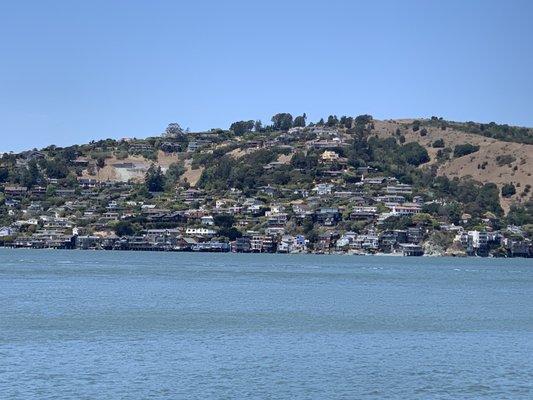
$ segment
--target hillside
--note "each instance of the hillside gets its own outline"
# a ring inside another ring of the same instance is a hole
[[[494,182],[500,189],[504,185],[510,183],[522,188],[533,184],[533,145],[499,140],[471,133],[453,127],[447,127],[445,131],[439,127],[423,124],[419,131],[413,131],[413,120],[391,121],[375,121],[375,131],[381,137],[393,136],[398,128],[408,141],[416,141],[426,148],[431,158],[430,163],[438,165],[438,175],[443,175],[452,178],[456,177],[460,178],[469,176],[478,181],[485,183]],[[436,153],[441,149],[431,146],[437,139],[443,139],[446,147],[451,148],[466,143],[479,146],[479,151],[463,157],[449,159],[439,164]],[[513,202],[521,203],[525,200],[518,191],[515,195],[506,198],[501,197],[502,206],[507,211]],[[422,137],[421,130],[425,128],[427,133]]]
[[[446,176],[451,179],[455,177],[460,178],[470,177],[482,183],[495,183],[500,190],[506,184],[512,183],[520,189],[533,184],[533,145],[499,140],[468,132],[457,127],[458,123],[447,126],[445,130],[438,126],[431,125],[431,120],[420,120],[421,126],[417,131],[413,131],[413,119],[373,121],[373,128],[369,133],[381,138],[394,137],[398,138],[398,129],[407,142],[417,142],[427,150],[431,161],[421,167],[436,165],[438,169],[436,174]],[[166,152],[151,145],[149,141],[135,141],[129,147],[135,149],[147,145],[150,152],[155,152],[155,157],[147,158],[139,154],[129,154],[125,157],[118,159],[114,150],[105,159],[105,165],[101,168],[95,168],[96,173],[90,173],[89,169],[82,169],[82,176],[104,182],[111,181],[125,182],[131,179],[138,182],[142,181],[151,164],[157,164],[165,172],[172,163],[183,163],[185,168],[184,178],[194,187],[197,183],[205,167],[192,168],[192,161],[196,152],[209,152],[209,149],[180,152]],[[442,149],[431,146],[435,141],[443,138],[445,148],[453,149],[455,146],[467,143],[481,147],[476,152],[462,157],[451,157],[443,162],[438,160],[437,153]],[[515,195],[500,198],[503,209],[507,211],[512,203],[523,203],[527,198],[518,191]],[[238,158],[255,150],[236,148],[230,152],[232,157]],[[231,143],[241,143],[245,140],[241,138],[233,138],[218,144],[219,148]],[[341,135],[349,140],[350,136],[340,129]],[[83,153],[84,146],[79,146]],[[119,143],[115,149],[121,148]],[[192,134],[192,138],[199,134]]]
[[[230,213],[231,223],[223,222],[216,234],[228,241],[251,232],[267,233],[280,239],[282,234],[306,234],[316,251],[321,235],[343,235],[356,232],[380,236],[413,228],[423,231],[418,241],[427,240],[429,248],[457,252],[450,233],[465,230],[497,232],[508,225],[516,237],[529,237],[533,223],[531,194],[533,163],[533,130],[502,125],[449,122],[435,117],[428,119],[376,120],[367,114],[352,118],[331,116],[316,123],[307,123],[306,117],[282,113],[273,116],[271,125],[263,126],[260,121],[236,121],[228,130],[216,129],[205,132],[186,132],[177,124],[172,124],[159,136],[141,139],[104,140],[62,148],[51,146],[15,154],[4,154],[0,160],[0,223],[25,237],[37,234],[23,228],[37,214],[36,226],[44,228],[49,214],[64,215],[76,231],[110,238],[110,230],[124,235],[145,232],[148,228],[171,227],[197,229],[202,217]],[[171,213],[174,217],[155,222],[152,215]]]

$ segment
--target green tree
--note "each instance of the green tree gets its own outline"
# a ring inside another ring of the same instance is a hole
[[[230,241],[234,241],[238,238],[242,237],[242,233],[238,229],[234,227],[230,227],[228,228],[224,227],[218,231],[218,235],[220,236],[227,237]]]
[[[130,236],[134,235],[135,231],[131,222],[129,221],[121,221],[117,223],[116,223],[114,227],[114,232],[115,230],[116,235],[121,237],[124,236]]]
[[[353,123],[354,119],[352,117],[342,116],[339,121],[341,125],[348,129],[352,128]]]
[[[279,113],[274,115],[271,119],[271,120],[273,124],[273,128],[276,130],[285,130],[285,131],[291,128],[293,124],[293,118],[291,114],[289,113]]]
[[[148,170],[145,176],[145,184],[147,189],[151,192],[160,192],[164,190],[164,186],[165,180],[160,165],[156,168],[153,163]]]
[[[305,113],[303,115],[295,117],[293,125],[295,127],[305,127],[306,125],[306,119],[307,117]]]
[[[426,149],[422,146],[416,142],[410,142],[400,147],[400,154],[403,159],[409,164],[416,166],[423,164],[429,161],[430,159]]]
[[[235,221],[235,220],[234,216],[227,214],[219,214],[214,217],[214,221],[215,225],[220,227],[229,229],[230,228],[234,225]]]
[[[27,167],[23,170],[22,175],[21,184],[25,186],[30,188],[34,186],[43,182],[43,178],[37,163],[34,159],[28,162]]]
[[[511,205],[509,213],[507,215],[507,220],[508,224],[520,226],[529,225],[533,224],[533,201],[530,200],[521,206],[515,204]]]
[[[165,185],[167,190],[171,190],[174,189],[180,178],[185,172],[184,164],[180,163],[172,163],[169,167],[165,174]]]
[[[177,137],[185,134],[185,132],[178,123],[170,123],[165,130],[164,136],[171,138],[175,138]]]
[[[339,121],[336,115],[330,115],[328,118],[326,125],[329,127],[334,127],[338,125]]]
[[[105,167],[105,160],[106,160],[105,156],[99,156],[97,159],[96,164],[99,169],[101,169]]]
[[[45,170],[46,174],[49,178],[59,179],[63,179],[67,177],[69,173],[69,169],[65,161],[55,158],[46,162]]]
[[[499,195],[497,186],[493,183],[486,183],[478,190],[477,196],[472,208],[480,214],[485,211],[489,211],[499,216],[503,215],[503,210],[500,205],[499,199]]]
[[[236,134],[234,135],[240,136],[246,133],[251,131],[254,127],[255,125],[255,121],[251,120],[247,121],[238,121],[231,124],[230,129],[232,131]]]
[[[5,167],[0,167],[0,183],[3,183],[8,181],[9,177],[9,169]]]
[[[365,125],[372,122],[373,121],[373,117],[371,115],[365,114],[363,115],[358,115],[355,119],[356,126],[357,125]]]

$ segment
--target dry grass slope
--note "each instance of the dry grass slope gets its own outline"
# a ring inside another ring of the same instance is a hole
[[[445,143],[445,147],[453,148],[457,145],[468,143],[479,146],[480,150],[472,154],[457,158],[453,158],[439,166],[438,173],[449,177],[465,177],[469,176],[476,180],[484,183],[491,182],[496,183],[500,189],[505,183],[514,183],[517,188],[517,194],[510,198],[501,198],[502,207],[507,211],[511,203],[523,201],[529,197],[521,197],[520,194],[528,183],[533,186],[533,145],[505,142],[448,128],[444,130],[434,127],[426,127],[427,135],[422,137],[419,131],[414,132],[411,127],[412,120],[389,120],[375,122],[375,130],[379,137],[393,136],[399,127],[407,142],[415,141],[424,146],[427,150],[431,158],[431,163],[437,163],[436,154],[438,150],[432,147],[432,143],[436,140],[442,138]],[[505,157],[514,161],[502,164],[501,159]]]

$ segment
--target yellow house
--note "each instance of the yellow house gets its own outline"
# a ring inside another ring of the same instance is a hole
[[[327,150],[322,153],[321,157],[324,162],[329,162],[338,161],[340,157],[339,156],[339,155],[334,151]]]

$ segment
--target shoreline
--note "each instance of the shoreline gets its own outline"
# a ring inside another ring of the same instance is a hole
[[[45,248],[6,246],[0,246],[0,249],[43,251],[66,251],[89,252],[113,252],[150,253],[177,253],[200,254],[215,254],[238,255],[242,254],[269,255],[286,255],[297,256],[301,255],[324,256],[375,257],[398,258],[446,258],[455,259],[459,258],[464,259],[527,259],[532,257],[496,257],[492,255],[483,256],[475,255],[453,255],[449,254],[435,255],[424,254],[419,256],[415,256],[405,255],[401,253],[361,253],[339,252],[330,252],[326,253],[322,252],[250,252],[224,251],[203,251],[181,250],[151,250],[119,249],[107,249],[55,248],[49,247]]]

